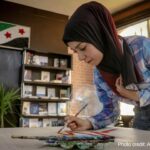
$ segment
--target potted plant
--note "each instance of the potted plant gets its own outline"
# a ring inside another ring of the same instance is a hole
[[[14,101],[15,103],[18,99],[19,101],[20,95],[17,93],[19,93],[19,89],[15,90],[16,89],[6,90],[3,85],[0,85],[0,127],[2,128],[4,127],[4,123],[5,121],[10,124],[12,125],[10,121],[8,120],[6,116],[9,112],[13,112],[13,107]]]

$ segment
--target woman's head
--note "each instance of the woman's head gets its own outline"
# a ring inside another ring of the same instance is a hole
[[[92,50],[97,50],[99,55],[103,56],[98,58],[103,60],[99,60],[99,64],[94,64],[97,65],[100,69],[113,73],[118,73],[119,75],[121,68],[121,53],[120,46],[118,38],[113,20],[109,12],[104,6],[99,3],[95,2],[90,2],[80,6],[74,13],[71,17],[67,24],[65,28],[63,39],[64,43],[73,49],[75,47],[71,47],[70,43],[73,42],[85,43],[92,46],[91,52],[90,53],[92,57],[92,53],[97,52]]]
[[[93,45],[89,43],[84,42],[73,41],[69,42],[67,44],[71,49],[71,50],[75,51],[73,52],[78,54],[78,57],[80,61],[84,61],[86,63],[97,66],[98,65],[99,65],[102,60],[103,56],[103,53],[100,51]]]
[[[67,24],[65,28],[63,39],[64,43],[73,49],[74,51],[78,53],[79,57],[79,59],[97,66],[98,69],[109,74],[122,75],[124,85],[127,85],[131,83],[135,83],[137,82],[137,78],[134,70],[134,66],[130,52],[129,46],[123,38],[121,38],[123,41],[123,52],[122,54],[121,46],[116,30],[114,22],[111,15],[107,9],[101,4],[96,2],[90,2],[80,6],[74,13],[71,17]],[[80,46],[85,46],[85,49]],[[79,45],[79,48],[76,46]]]

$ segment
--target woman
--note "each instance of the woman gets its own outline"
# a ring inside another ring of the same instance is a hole
[[[71,17],[67,24],[65,28],[63,39],[64,43],[71,48],[74,52],[78,54],[79,60],[95,66],[94,75],[94,81],[96,86],[99,99],[104,105],[102,112],[85,120],[75,117],[67,117],[68,126],[73,130],[79,130],[98,129],[103,128],[115,121],[119,113],[118,101],[121,101],[135,105],[135,114],[133,126],[135,128],[146,130],[150,130],[150,39],[144,37],[136,36],[129,37],[123,38],[118,36],[116,30],[112,17],[109,12],[104,6],[99,3],[95,2],[89,2],[79,7]]]

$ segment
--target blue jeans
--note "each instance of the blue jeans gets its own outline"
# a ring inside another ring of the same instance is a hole
[[[133,122],[133,128],[135,128],[143,130],[150,130],[150,105],[143,107],[136,107],[134,108],[135,116]]]

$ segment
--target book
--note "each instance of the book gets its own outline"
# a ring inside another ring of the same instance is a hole
[[[47,96],[41,96],[43,97],[38,97],[44,99],[49,99],[49,97]]]
[[[30,102],[23,102],[22,110],[22,114],[27,115],[31,114],[30,113]]]
[[[57,122],[57,126],[64,126],[65,124],[65,123],[64,119],[58,119]]]
[[[39,122],[38,124],[38,119],[37,119],[33,118],[35,119],[30,119],[29,122],[29,127],[32,128],[38,128]]]
[[[62,79],[64,75],[63,73],[57,73],[56,76],[56,80],[60,80],[62,83]]]
[[[62,78],[62,83],[71,83],[71,76],[69,71],[66,71],[63,77]]]
[[[32,71],[30,70],[25,70],[24,75],[24,81],[32,81]]]
[[[40,82],[41,80],[41,72],[37,71],[34,70],[32,73],[32,77],[33,81],[37,81]]]
[[[25,64],[32,64],[33,62],[33,53],[29,52],[26,52],[25,60]]]
[[[61,99],[65,98],[69,98],[69,94],[67,89],[60,89],[60,97]]]
[[[35,99],[39,98],[37,97],[39,96],[30,96],[30,98]]]
[[[51,98],[55,98],[56,96],[56,89],[54,88],[48,88],[48,92],[46,93],[48,93],[48,97]]]
[[[43,119],[40,118],[38,121],[38,127],[43,127]]]
[[[50,119],[49,120],[49,124],[52,128],[53,127],[57,126],[57,123],[58,119],[56,118],[52,118]]]
[[[54,116],[57,115],[57,103],[48,103],[48,115]]]
[[[68,64],[67,59],[60,59],[60,67],[63,68],[67,68],[67,62]]]
[[[69,83],[69,76],[63,76],[62,79],[62,83]]]
[[[62,80],[51,80],[51,83],[62,83]]]
[[[48,115],[48,104],[46,103],[39,103],[39,115]]]
[[[59,58],[54,58],[54,61],[53,66],[55,67],[59,67]]]
[[[69,100],[69,97],[61,97],[61,100]]]
[[[49,127],[50,125],[50,120],[48,119],[43,119],[43,127]]]
[[[36,96],[40,97],[45,96],[46,96],[46,87],[42,86],[37,86],[36,89]]]
[[[58,125],[58,119],[57,118],[54,118],[50,119],[50,126],[53,127],[59,126]]]
[[[33,87],[29,85],[24,85],[23,88],[23,97],[28,97],[32,96],[32,89]]]
[[[29,127],[29,118],[23,118],[22,121],[22,127]]]
[[[52,98],[56,97],[56,93],[55,88],[48,88],[47,94],[48,92],[48,97],[52,99]]]
[[[40,79],[41,80],[36,79],[36,80],[33,81],[35,82],[44,82]]]
[[[58,103],[58,115],[63,116],[65,116],[67,113],[67,104],[65,103]]]
[[[33,115],[39,114],[39,104],[40,103],[32,102],[30,104],[30,114]]]
[[[41,81],[45,82],[49,82],[50,80],[50,72],[46,71],[42,71],[41,74]]]
[[[40,65],[42,66],[44,66],[48,65],[48,57],[46,56],[41,56],[39,57],[40,61]]]
[[[36,55],[34,55],[33,58],[33,63],[32,64],[36,65],[40,65],[40,56]]]

